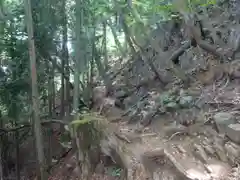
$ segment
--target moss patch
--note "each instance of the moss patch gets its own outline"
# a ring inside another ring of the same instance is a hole
[[[82,151],[86,153],[88,151],[93,147],[99,146],[102,135],[101,129],[99,129],[99,121],[105,120],[103,118],[103,117],[93,113],[85,113],[87,114],[83,114],[79,115],[79,118],[70,123],[70,128],[72,136],[74,133],[76,138],[77,137],[78,137],[80,146]]]

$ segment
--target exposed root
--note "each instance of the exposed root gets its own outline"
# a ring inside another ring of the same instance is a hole
[[[114,132],[114,133],[118,139],[119,138],[121,140],[122,140],[128,143],[131,143],[131,140],[130,140],[124,135],[118,132]]]
[[[172,140],[175,136],[183,134],[181,135],[185,135],[189,134],[185,131],[180,131],[178,132],[177,132],[173,134],[168,138],[167,142]]]

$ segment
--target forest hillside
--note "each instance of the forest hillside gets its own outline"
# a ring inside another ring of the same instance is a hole
[[[184,180],[240,180],[239,158],[240,154],[240,59],[240,2],[233,0],[166,0],[162,1],[146,0],[102,0],[96,1],[84,0],[1,0],[0,5],[0,139],[0,180],[81,180]]]

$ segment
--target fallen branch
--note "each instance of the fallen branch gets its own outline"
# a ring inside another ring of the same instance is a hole
[[[72,148],[69,148],[68,150],[61,155],[55,163],[51,165],[47,168],[47,172],[50,173],[53,168],[59,164],[60,164],[61,161],[65,159],[64,158],[72,151]]]

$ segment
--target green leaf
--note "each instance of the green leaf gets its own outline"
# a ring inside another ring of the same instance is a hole
[[[111,174],[113,177],[120,177],[121,175],[122,169],[120,168],[113,168]]]

